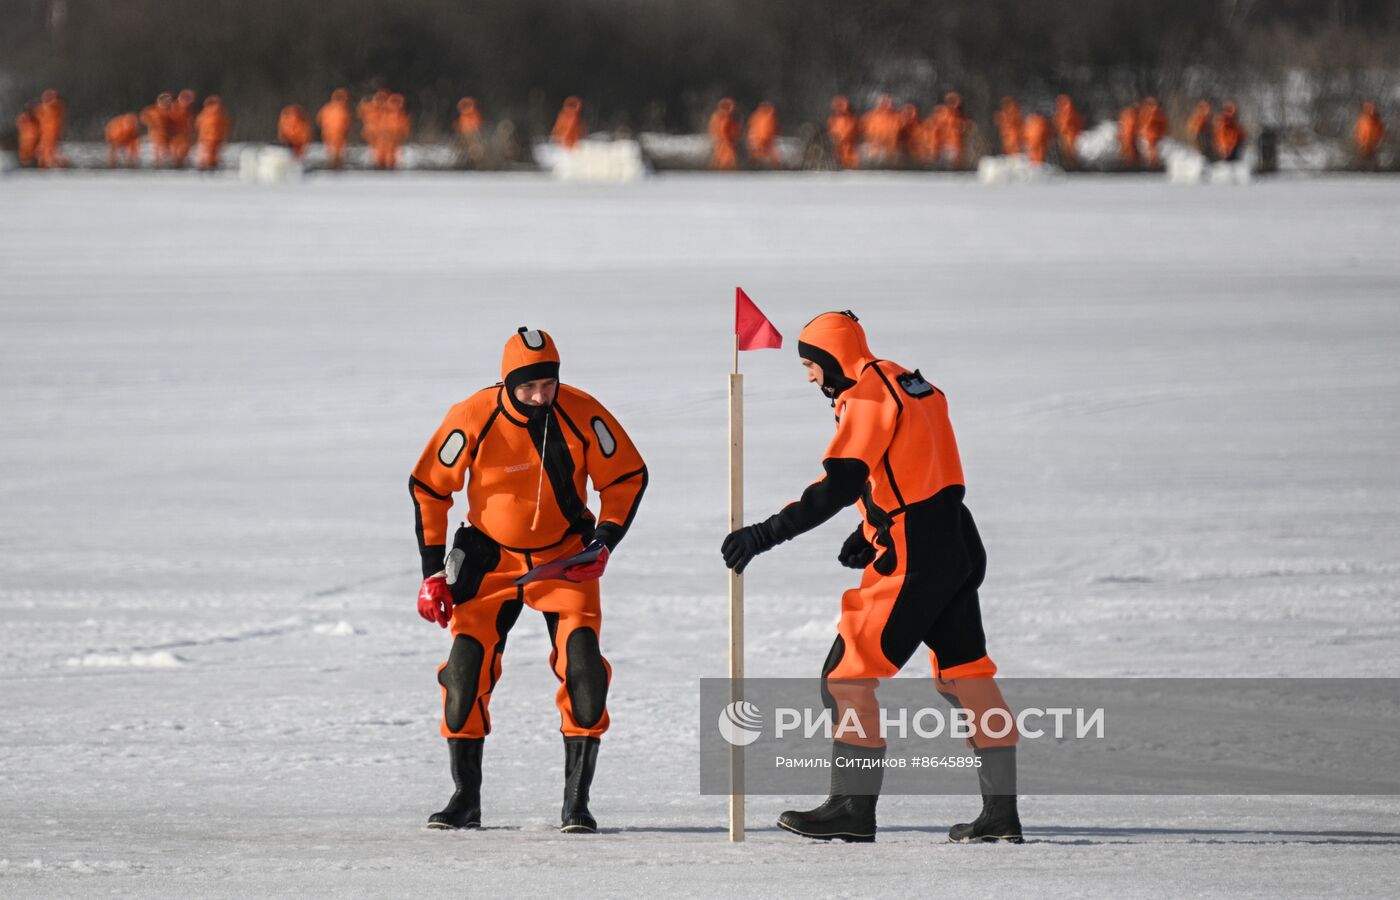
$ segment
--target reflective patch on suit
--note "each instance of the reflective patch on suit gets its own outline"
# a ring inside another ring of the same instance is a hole
[[[576,629],[569,635],[566,645],[567,658],[565,683],[575,721],[581,728],[593,728],[604,714],[608,686],[608,676],[600,651],[597,633],[591,628],[581,627]]]
[[[545,343],[543,335],[539,330],[520,331],[522,340],[527,348],[533,350],[540,350],[545,347]]]
[[[456,637],[448,661],[438,674],[438,681],[446,690],[444,705],[444,722],[450,733],[463,731],[476,698],[481,667],[485,654],[482,644],[470,635],[463,634]]]
[[[454,430],[444,441],[439,450],[438,456],[440,461],[444,466],[451,467],[456,463],[465,447],[466,442],[465,435],[459,430]]]
[[[914,372],[898,375],[896,379],[904,391],[911,397],[920,398],[928,396],[935,392],[936,388],[927,382],[919,371],[915,370]]]
[[[610,431],[606,423],[599,417],[593,417],[590,424],[598,442],[599,449],[605,457],[610,457],[617,451],[617,441]]]

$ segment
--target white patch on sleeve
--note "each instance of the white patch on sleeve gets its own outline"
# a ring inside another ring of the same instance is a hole
[[[463,433],[458,430],[454,430],[443,443],[439,451],[439,460],[445,466],[449,467],[453,466],[460,456],[465,446],[466,441]]]
[[[599,448],[605,457],[610,457],[615,453],[617,446],[616,440],[603,420],[598,417],[592,417],[591,425],[597,439]]]
[[[544,348],[545,344],[543,336],[539,330],[531,330],[521,333],[522,339],[528,349],[535,350],[540,350]]]

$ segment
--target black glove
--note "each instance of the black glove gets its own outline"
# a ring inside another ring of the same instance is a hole
[[[877,552],[874,546],[864,537],[863,530],[858,527],[844,542],[838,555],[838,561],[845,567],[856,569],[864,569],[875,559]]]
[[[722,553],[726,565],[737,573],[742,574],[746,566],[755,556],[772,548],[782,541],[769,521],[765,521],[741,528],[729,534],[722,543]]]

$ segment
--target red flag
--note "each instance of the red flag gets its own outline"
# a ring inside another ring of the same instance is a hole
[[[735,331],[738,338],[738,350],[777,349],[782,347],[782,337],[772,324],[747,295],[742,288],[736,287],[736,308]]]

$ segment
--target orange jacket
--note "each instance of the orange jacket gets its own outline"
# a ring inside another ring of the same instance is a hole
[[[1043,164],[1047,157],[1051,136],[1050,124],[1046,117],[1038,113],[1033,113],[1024,120],[1023,137],[1027,155],[1030,161],[1037,164]]]
[[[1363,109],[1357,120],[1355,127],[1355,138],[1359,153],[1365,157],[1374,157],[1385,135],[1385,127],[1373,103],[1368,101],[1363,104]]]
[[[1244,140],[1244,132],[1237,119],[1237,111],[1234,104],[1227,102],[1222,107],[1214,122],[1213,142],[1219,159],[1228,160],[1234,158]]]
[[[40,129],[38,117],[30,109],[25,108],[16,119],[16,125],[18,133],[18,154],[21,163],[27,164],[34,161],[40,136]]]
[[[167,144],[170,136],[169,103],[158,101],[141,109],[140,120],[147,130],[147,134],[151,141],[159,146]]]
[[[614,547],[631,525],[647,483],[646,464],[620,424],[596,399],[570,385],[560,384],[553,405],[531,416],[517,405],[506,386],[515,380],[526,381],[539,377],[557,377],[559,355],[547,332],[521,330],[506,343],[502,366],[503,382],[477,392],[451,408],[414,467],[410,482],[425,577],[441,570],[452,497],[465,486],[467,494],[466,520],[505,548],[519,553],[548,549],[575,535],[594,537]],[[597,516],[587,506],[589,480],[602,499]]]
[[[827,131],[832,144],[835,157],[839,165],[845,168],[852,168],[858,165],[856,146],[860,136],[860,122],[850,109],[848,100],[843,96],[836,96],[831,103],[831,113],[827,120]]]
[[[1059,138],[1062,152],[1072,156],[1078,136],[1083,130],[1083,118],[1074,105],[1072,99],[1066,95],[1059,95],[1057,99],[1053,122],[1055,130]]]
[[[934,109],[935,140],[941,152],[946,150],[955,162],[961,161],[966,133],[970,127],[970,121],[962,108],[960,95],[953,91],[945,96],[943,104]]]
[[[303,148],[311,141],[311,126],[304,109],[298,105],[291,105],[283,108],[279,115],[278,124],[278,139],[296,150]]]
[[[1121,111],[1118,120],[1118,132],[1121,156],[1127,161],[1135,161],[1138,157],[1136,142],[1138,127],[1138,109],[1136,105],[1129,105]]]
[[[1155,100],[1149,99],[1142,104],[1137,119],[1138,134],[1149,147],[1155,147],[1166,134],[1169,128],[1168,121],[1164,112]]]
[[[586,135],[586,128],[582,119],[581,106],[581,100],[576,97],[570,97],[565,100],[551,132],[551,141],[567,148],[572,148]]]
[[[769,520],[780,540],[790,539],[827,521],[841,509],[859,501],[866,524],[866,537],[878,546],[885,546],[892,518],[949,490],[960,508],[964,478],[956,442],[948,416],[946,397],[919,373],[873,356],[863,330],[851,313],[833,313],[820,314],[800,332],[798,347],[802,359],[817,363],[823,371],[823,391],[834,400],[837,421],[836,432],[821,461],[826,475],[806,489],[801,497]]]
[[[227,138],[231,124],[231,120],[217,97],[206,98],[203,108],[194,120],[199,142],[207,147],[222,144]]]
[[[1187,121],[1186,128],[1187,133],[1192,142],[1198,142],[1201,134],[1210,125],[1213,111],[1210,102],[1202,100],[1198,102]]]
[[[865,114],[860,121],[860,133],[877,159],[886,160],[893,157],[897,153],[900,130],[899,114],[894,110],[892,98],[888,95],[882,95],[878,100],[875,108]]]
[[[60,140],[66,118],[66,103],[55,94],[46,90],[45,98],[36,108],[35,113],[38,123],[40,143],[55,144]]]
[[[748,154],[752,159],[776,163],[775,143],[778,132],[778,124],[775,109],[771,103],[762,101],[750,116],[747,123],[745,140]]]
[[[467,137],[475,135],[480,131],[483,119],[479,109],[474,99],[467,97],[460,100],[458,104],[458,115],[455,126],[458,136]]]
[[[1020,152],[1023,135],[1023,123],[1020,107],[1013,98],[1007,97],[1002,99],[1000,108],[993,116],[1000,135],[1003,155],[1012,155]]]
[[[318,110],[316,120],[323,142],[332,145],[344,144],[350,132],[352,117],[347,95],[345,91],[337,89],[333,94],[331,99]]]
[[[126,113],[113,118],[107,123],[104,133],[105,139],[108,144],[114,147],[127,145],[139,139],[139,123],[137,117],[134,113]]]
[[[724,98],[719,101],[708,122],[707,130],[713,146],[711,162],[712,168],[733,169],[737,164],[735,145],[742,129],[734,114],[734,102],[728,98]]]
[[[181,97],[172,102],[165,114],[165,127],[170,138],[174,139],[180,136],[189,136],[193,131],[196,114],[193,107],[194,97],[192,93],[182,92]]]

